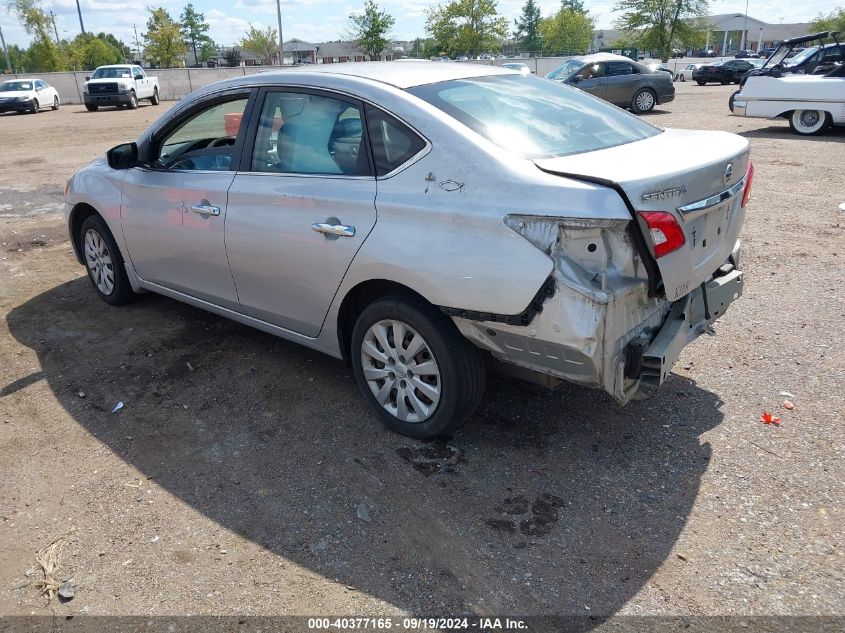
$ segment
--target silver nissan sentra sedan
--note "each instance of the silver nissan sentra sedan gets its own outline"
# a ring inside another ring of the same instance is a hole
[[[565,380],[603,389],[623,404],[663,383],[684,346],[711,327],[742,290],[738,239],[754,173],[746,139],[729,133],[661,129],[597,98],[558,83],[497,68],[463,64],[373,62],[296,68],[242,77],[205,86],[177,104],[135,142],[117,146],[72,177],[65,193],[70,238],[97,294],[108,304],[126,304],[140,292],[153,291],[349,361],[362,392],[387,427],[415,438],[428,438],[451,433],[481,401],[488,366],[553,388]]]

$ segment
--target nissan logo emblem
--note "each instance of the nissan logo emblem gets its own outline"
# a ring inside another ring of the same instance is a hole
[[[730,181],[732,174],[733,170],[732,167],[732,163],[728,163],[725,169],[724,176],[724,183],[726,184]]]

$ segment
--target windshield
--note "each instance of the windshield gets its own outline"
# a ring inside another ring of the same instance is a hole
[[[8,81],[0,84],[0,92],[27,91],[32,90],[33,86],[32,82],[24,81]]]
[[[583,60],[577,59],[571,59],[547,74],[545,78],[555,80],[565,80],[567,79],[581,68],[584,64]]]
[[[98,68],[91,77],[93,79],[104,79],[127,78],[131,78],[130,67],[120,67],[114,68],[108,67],[110,68]]]
[[[410,88],[409,92],[440,109],[490,141],[516,155],[530,159],[556,157],[592,151],[629,143],[658,135],[661,130],[610,104],[571,87],[526,75],[508,75],[454,80]]]
[[[790,51],[789,46],[781,45],[768,59],[763,67],[772,67],[782,63]]]
[[[808,48],[794,56],[794,57],[790,59],[787,65],[789,67],[800,65],[813,56],[819,51],[819,46]]]

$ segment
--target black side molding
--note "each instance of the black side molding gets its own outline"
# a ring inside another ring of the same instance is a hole
[[[555,280],[551,274],[540,288],[524,311],[515,315],[506,315],[441,306],[440,310],[448,316],[464,318],[470,320],[495,322],[524,327],[530,324],[537,315],[542,312],[544,302],[555,294]]]

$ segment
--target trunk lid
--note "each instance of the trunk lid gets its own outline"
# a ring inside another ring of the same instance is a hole
[[[745,180],[749,165],[749,145],[746,139],[730,133],[670,129],[648,139],[583,154],[536,160],[535,164],[543,171],[620,187],[636,211],[661,211],[671,213],[682,228],[686,242],[681,248],[656,259],[667,299],[674,300],[683,297],[711,276],[729,257],[737,241],[744,217],[744,210],[741,205]],[[638,215],[637,224],[650,248],[652,242],[644,221]]]

